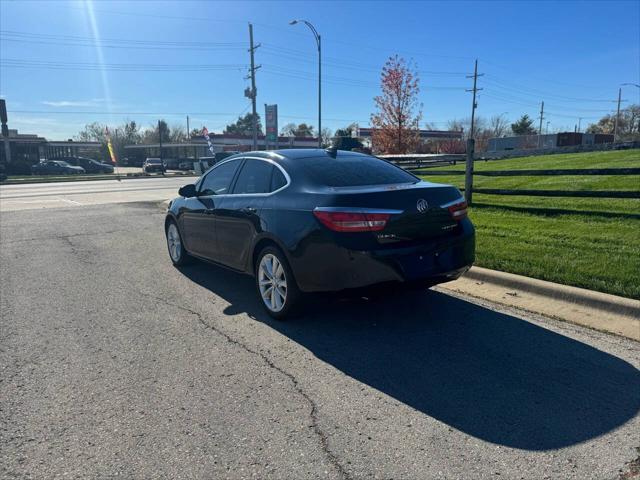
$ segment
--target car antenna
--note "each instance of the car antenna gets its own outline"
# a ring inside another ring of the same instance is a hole
[[[325,150],[328,154],[330,156],[335,159],[337,156],[338,148],[336,143],[334,142],[332,142],[330,146]]]

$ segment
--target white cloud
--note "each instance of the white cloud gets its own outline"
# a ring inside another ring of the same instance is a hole
[[[42,104],[53,107],[93,107],[99,105],[95,100],[79,101],[73,101],[61,100],[59,101],[43,101]]]
[[[84,127],[85,123],[77,120],[59,119],[48,117],[27,117],[18,115],[14,115],[9,118],[9,128],[13,129],[17,129],[19,133],[28,134],[36,134],[50,140],[65,140],[74,136]]]

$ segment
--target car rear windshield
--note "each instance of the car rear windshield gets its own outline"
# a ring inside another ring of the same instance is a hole
[[[416,177],[385,161],[374,157],[359,155],[338,156],[337,158],[313,157],[298,160],[305,165],[305,170],[314,183],[331,187],[382,185],[406,183],[415,183],[419,181]]]

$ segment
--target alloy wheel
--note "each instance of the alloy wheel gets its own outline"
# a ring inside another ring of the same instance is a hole
[[[168,228],[167,233],[167,239],[168,247],[171,258],[174,262],[178,262],[180,260],[181,252],[181,242],[179,234],[177,227],[174,223],[171,223]]]
[[[263,256],[260,262],[258,274],[258,283],[261,296],[266,307],[273,312],[279,312],[284,308],[287,297],[287,282],[285,270],[282,264],[275,255],[269,253]]]

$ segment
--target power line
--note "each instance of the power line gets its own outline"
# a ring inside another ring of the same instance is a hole
[[[242,64],[141,64],[137,63],[125,64],[104,64],[88,62],[41,61],[3,58],[0,62],[4,67],[23,68],[29,68],[67,70],[96,70],[119,71],[199,71],[222,70],[242,70],[246,66]]]
[[[195,112],[191,111],[171,112],[161,112],[119,111],[114,112],[102,111],[63,111],[41,110],[9,110],[9,113],[34,114],[82,114],[105,115],[144,115],[173,116],[198,115],[225,116],[236,115],[232,112]]]
[[[528,107],[538,107],[539,104],[532,102],[520,102],[507,99],[487,93],[483,93],[482,97],[485,97],[497,100],[501,102],[511,103]],[[545,111],[545,115],[550,116],[568,118],[576,118],[576,115],[572,115],[559,113],[554,113],[549,111]],[[602,117],[598,116],[581,116],[581,118],[586,119],[598,119]]]
[[[242,42],[186,42],[155,40],[146,40],[103,38],[98,41],[91,37],[86,37],[66,35],[42,34],[4,30],[0,34],[0,39],[7,41],[71,46],[113,48],[164,50],[182,49],[189,50],[197,50],[226,49],[233,50],[245,48],[246,43]],[[340,67],[342,69],[364,70],[376,72],[380,72],[380,66],[345,60],[338,57],[330,57],[326,56],[322,59],[324,65]],[[315,62],[310,60],[305,52],[269,44],[265,47],[265,54],[315,64]],[[417,70],[419,74],[425,76],[462,76],[467,72]]]
[[[226,24],[231,23],[236,23],[238,24],[245,23],[245,20],[229,19],[223,19],[219,17],[201,16],[194,17],[190,16],[165,15],[157,14],[132,12],[114,11],[110,10],[94,9],[94,13],[118,15],[148,18],[156,18],[170,20],[183,20],[203,22],[209,23],[214,22]],[[439,58],[447,58],[467,60],[472,57],[444,55],[434,53],[400,51],[396,53],[412,56],[421,56]],[[304,36],[303,34],[284,28],[284,25],[276,25],[254,22],[251,24],[263,27],[278,30],[286,33],[290,35]],[[360,45],[359,48],[369,49],[378,52],[387,47],[365,45]],[[352,43],[332,39],[328,42],[353,47]],[[67,5],[59,8],[63,8],[86,11],[81,7],[75,7]]]
[[[240,50],[246,48],[243,46],[235,46],[215,45],[198,47],[200,46],[155,46],[133,45],[114,45],[96,42],[76,42],[53,40],[43,40],[21,39],[7,38],[0,35],[0,41],[5,42],[23,43],[49,45],[72,46],[95,48],[98,47],[112,49],[121,49],[158,50],[162,51],[173,50],[186,50],[199,51],[222,50]]]
[[[592,86],[573,84],[565,82],[560,81],[546,77],[537,75],[532,75],[528,73],[520,73],[516,71],[515,73],[516,77],[519,73],[521,77],[532,78],[542,80],[547,82],[565,86],[589,89],[605,90],[607,87],[599,86]],[[488,64],[510,72],[510,73],[514,74],[512,67],[508,67],[495,62],[484,59],[482,60]]]
[[[538,106],[538,103],[528,99],[523,99],[512,95],[512,94],[503,92],[498,90],[497,91],[492,88],[485,89],[488,92],[496,92],[501,96],[493,98],[498,98],[504,101],[515,103],[520,103],[524,105]],[[611,111],[611,109],[588,109],[559,105],[554,103],[552,107],[558,109],[575,111],[580,112],[602,112],[606,113]]]
[[[0,35],[22,38],[51,39],[57,40],[80,41],[84,41],[92,43],[110,43],[123,44],[127,46],[138,45],[159,46],[174,46],[185,47],[190,46],[200,47],[223,46],[236,46],[242,48],[246,47],[246,42],[200,42],[170,41],[157,39],[151,40],[126,39],[116,38],[101,38],[98,40],[93,37],[87,37],[68,35],[35,33],[6,30],[0,30]]]
[[[538,96],[542,95],[561,99],[565,101],[583,102],[606,103],[611,103],[613,100],[603,99],[599,99],[579,98],[562,95],[527,87],[515,88],[496,80],[492,80],[492,76],[488,75],[490,77],[488,81],[489,84],[493,84],[503,89],[526,95]]]
[[[359,70],[368,70],[380,72],[381,66],[349,60],[347,61],[338,57],[323,56],[323,64],[339,66],[342,68],[347,68]],[[275,46],[272,44],[264,44],[265,50],[268,54],[288,58],[290,58],[310,63],[316,63],[310,60],[306,52]],[[419,70],[416,71],[421,75],[440,75],[463,76],[468,72],[456,71],[443,71]]]

